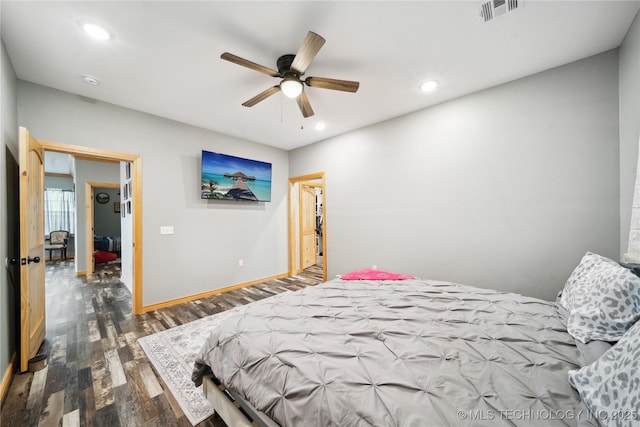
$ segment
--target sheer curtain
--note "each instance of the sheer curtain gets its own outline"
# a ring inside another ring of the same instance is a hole
[[[45,234],[48,235],[51,231],[60,230],[66,230],[75,235],[75,224],[76,212],[75,193],[71,190],[64,190],[60,189],[46,188],[44,191],[44,210]]]

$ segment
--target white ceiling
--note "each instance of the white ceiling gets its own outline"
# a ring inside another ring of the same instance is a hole
[[[271,2],[215,1],[69,2],[1,1],[1,34],[15,70],[20,79],[288,150],[448,100],[618,47],[640,7],[638,1],[525,1],[523,8],[484,23],[478,17],[480,1]],[[277,70],[275,61],[281,54],[296,53],[308,30],[321,34],[327,40],[305,75],[360,81],[360,90],[355,94],[316,88],[305,88],[316,115],[304,120],[295,102],[278,93],[250,109],[240,104],[280,81],[276,79],[218,58],[226,51]],[[115,36],[105,43],[91,39],[81,30],[80,21],[89,21],[102,25]],[[432,94],[421,93],[418,86],[427,79],[438,79],[442,85]],[[101,83],[92,87],[81,79],[84,74],[95,75]],[[319,121],[326,122],[326,129],[320,133],[312,126]]]

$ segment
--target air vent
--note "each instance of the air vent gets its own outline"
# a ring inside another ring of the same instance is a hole
[[[490,0],[484,1],[480,4],[480,11],[479,15],[482,22],[487,22],[499,16],[523,7],[523,0]]]

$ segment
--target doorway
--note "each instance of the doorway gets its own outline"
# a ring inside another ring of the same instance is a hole
[[[120,205],[120,184],[116,183],[100,182],[91,182],[87,181],[85,184],[85,219],[86,275],[94,273],[95,267],[94,250],[99,249],[111,253],[120,253],[120,248],[122,224]],[[105,247],[95,248],[95,239],[96,235],[107,240]],[[106,194],[106,200],[97,197],[97,196]],[[111,203],[114,207],[113,212],[111,209]],[[98,199],[98,206],[94,203]]]
[[[130,278],[126,285],[131,290],[133,314],[140,314],[142,310],[142,208],[141,204],[142,194],[142,186],[141,157],[137,155],[103,150],[99,149],[66,144],[44,140],[40,140],[42,147],[47,151],[69,154],[78,159],[83,160],[105,162],[119,162],[123,164],[128,164],[126,180],[130,197],[127,214],[130,220],[131,240],[128,244],[131,249],[129,265],[131,271],[126,276]],[[88,233],[87,240],[91,237],[91,245],[85,245],[87,266],[92,265],[93,247],[93,235]],[[85,209],[79,205],[78,209]],[[92,252],[88,253],[90,246]],[[113,184],[103,183],[108,186]],[[87,219],[93,217],[87,215]]]
[[[44,340],[46,324],[45,295],[45,278],[44,263],[40,261],[44,254],[44,153],[48,151],[69,154],[78,159],[106,161],[119,161],[130,165],[131,177],[132,208],[129,216],[132,220],[131,245],[132,251],[132,282],[131,289],[133,313],[137,314],[141,312],[142,299],[141,216],[141,156],[46,141],[37,139],[24,127],[19,128],[19,201],[20,277],[20,372],[26,372],[30,358],[34,356]]]
[[[288,200],[289,208],[289,237],[288,241],[289,251],[289,275],[293,276],[311,265],[316,265],[321,259],[323,274],[323,280],[327,281],[327,263],[326,214],[326,199],[325,176],[324,172],[311,174],[289,178],[289,196]]]
[[[323,209],[322,200],[323,187],[321,183],[312,181],[303,181],[298,184],[299,190],[299,261],[299,273],[312,265],[322,264],[323,255],[322,240]]]
[[[18,161],[7,145],[5,148],[6,156],[6,184],[7,192],[6,196],[7,204],[7,233],[6,237],[7,251],[9,262],[7,266],[7,298],[10,303],[8,307],[9,312],[7,317],[11,326],[8,328],[9,340],[9,348],[21,351],[20,343],[21,325],[20,298],[20,265],[19,261],[20,257],[20,198],[19,189],[20,171]],[[1,389],[4,390],[8,389],[9,384],[3,383]],[[15,363],[16,359],[12,357],[11,366]]]

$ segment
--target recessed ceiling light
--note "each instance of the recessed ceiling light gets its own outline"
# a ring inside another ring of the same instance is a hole
[[[101,27],[97,25],[90,23],[82,23],[82,27],[85,32],[94,38],[100,40],[104,41],[109,40],[111,36],[108,31]]]
[[[82,77],[84,81],[88,84],[95,86],[97,86],[100,82],[95,76],[89,75],[83,75]]]
[[[319,131],[325,130],[326,128],[326,127],[325,123],[321,122],[319,122],[315,125],[315,129]]]
[[[438,81],[434,80],[433,80],[423,83],[421,86],[422,91],[427,92],[433,91],[439,84]]]

